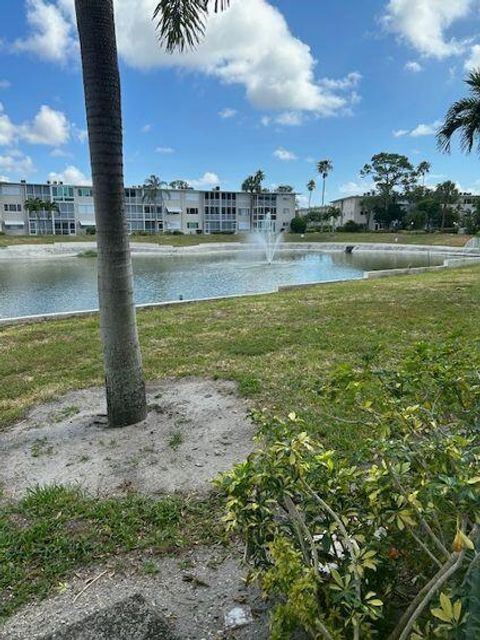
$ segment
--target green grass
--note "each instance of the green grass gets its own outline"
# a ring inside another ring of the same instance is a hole
[[[428,273],[423,275],[322,285],[309,288],[291,290],[272,295],[141,310],[138,314],[139,330],[147,379],[156,379],[171,376],[206,376],[237,381],[241,392],[253,406],[284,415],[293,409],[319,424],[318,428],[331,446],[348,447],[356,446],[350,430],[346,425],[328,426],[314,390],[318,381],[333,363],[344,361],[356,362],[366,353],[383,345],[392,353],[400,353],[414,340],[440,340],[454,332],[464,335],[466,340],[477,334],[480,317],[480,268],[472,268]],[[68,390],[102,384],[103,378],[97,316],[85,317],[0,328],[0,425],[5,425],[18,418],[31,406]]]
[[[170,497],[154,500],[133,494],[120,498],[99,499],[87,497],[76,489],[55,486],[32,490],[29,495],[18,503],[3,505],[0,517],[0,620],[10,615],[23,604],[35,597],[41,598],[62,587],[62,582],[76,569],[89,564],[115,560],[121,554],[136,550],[147,550],[150,556],[170,554],[200,544],[217,543],[222,533],[218,525],[218,506],[213,498],[202,502]],[[152,560],[144,564],[144,571],[152,574]]]
[[[311,432],[332,447],[355,450],[366,435],[360,426],[331,419],[332,408],[320,403],[315,389],[336,362],[358,363],[379,348],[393,364],[414,341],[440,342],[452,336],[460,336],[468,350],[476,348],[480,316],[480,266],[413,276],[330,284],[291,290],[272,295],[141,310],[138,319],[146,376],[150,379],[189,376],[204,376],[238,381],[240,392],[253,408],[264,408],[271,414],[286,416],[292,409],[305,420]],[[0,513],[0,604],[5,616],[33,597],[43,597],[59,586],[75,569],[89,562],[103,563],[116,556],[137,549],[166,553],[198,543],[208,544],[219,537],[218,507],[210,501],[165,498],[157,502],[137,495],[107,499],[88,498],[71,489],[49,488],[34,492],[17,504],[4,503]],[[0,328],[0,423],[4,428],[33,405],[72,389],[103,384],[97,316],[89,316]],[[40,440],[35,445],[35,455],[42,456],[46,445]],[[68,407],[69,416],[79,407]]]
[[[362,242],[385,243],[396,243],[457,246],[462,246],[472,237],[463,235],[438,233],[405,232],[391,233],[377,232],[355,233],[343,233],[315,232],[304,234],[303,238],[298,234],[287,233],[284,237],[286,242],[339,242],[358,243]],[[134,234],[129,238],[133,242],[144,242],[162,245],[189,246],[202,244],[246,241],[246,236],[242,234],[186,235],[138,235]],[[0,248],[10,245],[27,244],[51,244],[55,242],[95,242],[95,236],[14,236],[0,235]]]

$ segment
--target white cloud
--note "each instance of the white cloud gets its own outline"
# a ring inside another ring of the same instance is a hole
[[[0,102],[0,145],[8,145],[12,144],[15,138],[17,130],[15,126],[12,122],[8,116],[4,111],[3,105]]]
[[[353,181],[349,181],[339,187],[339,191],[342,195],[346,196],[363,195],[369,191],[372,190],[373,186],[371,183],[366,183]]]
[[[303,124],[304,120],[302,113],[296,112],[284,112],[275,118],[275,123],[285,126],[299,126]]]
[[[422,71],[423,71],[423,66],[419,63],[415,61],[410,61],[405,64],[405,70],[409,71],[413,73],[418,73]]]
[[[290,161],[297,160],[298,158],[294,153],[286,149],[282,148],[278,148],[278,149],[274,151],[273,156],[282,161]]]
[[[79,169],[72,165],[67,166],[63,172],[58,173],[54,172],[50,172],[48,178],[51,181],[60,181],[66,184],[83,186],[81,185],[90,186],[92,183],[91,178],[89,178]]]
[[[60,0],[56,5],[44,0],[27,0],[27,19],[30,29],[29,35],[25,38],[16,40],[13,46],[16,51],[28,52],[47,60],[63,64],[76,52],[78,46],[75,39],[71,12],[67,2]]]
[[[20,125],[15,124],[5,112],[2,104],[0,102],[0,146],[5,145],[9,145],[20,140],[24,140],[31,144],[39,144],[52,146],[56,147],[66,143],[69,139],[71,126],[67,118],[64,113],[52,109],[46,105],[42,106],[31,122],[26,122]]]
[[[480,45],[475,45],[470,49],[470,54],[465,63],[465,69],[468,71],[480,68]]]
[[[219,112],[220,117],[223,119],[228,119],[232,118],[236,116],[238,112],[236,109],[226,107]]]
[[[49,155],[52,157],[58,157],[69,158],[73,157],[73,154],[64,150],[60,148],[56,148],[51,151]]]
[[[34,173],[36,169],[31,158],[18,151],[13,151],[4,155],[0,155],[0,170],[13,174],[17,174],[24,176]]]
[[[224,83],[243,85],[248,99],[256,108],[292,111],[309,111],[321,116],[337,115],[349,107],[349,98],[342,94],[343,90],[359,82],[358,74],[351,74],[342,80],[316,80],[314,71],[316,63],[309,46],[293,35],[282,13],[267,0],[233,0],[231,8],[227,12],[209,17],[205,39],[195,51],[170,55],[160,48],[152,17],[157,0],[115,0],[118,46],[121,57],[133,68],[148,69],[159,67],[173,67],[202,72],[215,77]],[[16,43],[16,49],[34,51],[38,56],[64,64],[75,50],[73,19],[73,0],[51,0],[50,5],[44,0],[28,0],[28,19],[31,30],[29,37]]]
[[[0,175],[0,182],[9,182],[11,181],[10,178],[6,176]]]
[[[425,56],[440,58],[461,54],[465,48],[465,43],[448,37],[447,31],[453,23],[468,16],[476,0],[389,0],[383,22],[387,29],[396,34]]]
[[[343,78],[334,80],[334,79],[323,78],[320,82],[321,85],[329,89],[340,90],[346,90],[351,89],[357,87],[362,79],[362,75],[357,72],[352,72]]]
[[[20,136],[28,142],[32,144],[38,144],[54,146],[58,146],[64,144],[69,140],[70,134],[70,124],[64,113],[52,109],[44,104],[31,123],[26,123],[20,127]]]
[[[410,137],[416,137],[431,136],[435,135],[437,131],[441,124],[441,121],[436,121],[430,124],[419,124],[409,133]]]
[[[200,179],[186,180],[191,186],[197,189],[208,188],[219,186],[222,183],[219,177],[216,173],[207,171]]]
[[[152,125],[150,124],[146,124],[141,128],[141,132],[144,133],[149,133],[152,129]]]
[[[410,130],[403,129],[395,130],[393,132],[394,137],[398,138],[407,136],[415,138],[435,135],[438,129],[441,125],[441,121],[439,120],[429,124],[419,124],[414,128]]]
[[[175,149],[171,147],[167,146],[160,146],[155,149],[155,151],[158,153],[162,154],[166,154],[166,155],[175,153]]]
[[[0,89],[7,89],[11,87],[11,82],[7,80],[3,79],[1,80],[0,81]]]
[[[74,122],[71,126],[72,133],[75,138],[82,144],[86,142],[88,138],[88,133],[87,129],[78,127]]]
[[[269,126],[272,121],[272,118],[269,116],[262,116],[261,120],[260,121],[262,125],[266,127]]]

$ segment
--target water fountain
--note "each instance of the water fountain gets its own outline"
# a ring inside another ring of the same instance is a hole
[[[252,234],[253,239],[256,243],[261,245],[265,252],[265,256],[267,264],[271,264],[273,261],[279,245],[283,237],[283,232],[275,232],[275,222],[272,218],[270,212],[267,212],[264,219],[258,221],[256,230]]]

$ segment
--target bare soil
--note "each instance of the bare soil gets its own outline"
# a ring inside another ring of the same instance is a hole
[[[149,575],[145,571],[145,556],[133,555],[112,560],[109,565],[102,565],[80,572],[67,583],[63,584],[61,593],[39,604],[28,605],[11,618],[0,631],[0,640],[39,640],[50,636],[69,637],[68,627],[95,613],[114,606],[127,598],[137,594],[143,597],[151,609],[165,620],[174,635],[182,640],[204,640],[229,638],[239,640],[266,640],[268,636],[268,610],[257,590],[245,585],[245,571],[235,550],[218,547],[213,549],[199,548],[180,557],[148,558]],[[253,623],[230,631],[225,624],[225,615],[236,607],[244,607],[252,613]]]
[[[236,385],[229,382],[200,379],[164,380],[148,387],[149,412],[146,420],[136,425],[120,429],[109,429],[105,415],[106,409],[103,389],[95,388],[71,392],[52,402],[32,408],[26,418],[0,433],[0,481],[8,498],[19,499],[32,486],[49,484],[78,485],[92,495],[114,495],[133,490],[150,495],[169,493],[209,492],[213,477],[246,458],[253,448],[254,427],[249,418],[247,405],[236,393]]]

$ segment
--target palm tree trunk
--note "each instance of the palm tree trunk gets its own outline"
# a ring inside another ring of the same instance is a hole
[[[324,174],[323,178],[322,197],[322,206],[326,205],[325,204],[326,186],[326,177]]]
[[[114,19],[113,0],[75,0],[76,11],[81,50],[93,185],[97,235],[98,261],[98,283],[101,333],[103,346],[108,419],[111,426],[119,427],[141,422],[146,416],[146,401],[141,356],[137,331],[133,293],[133,271],[127,231],[124,197],[123,162],[123,143],[120,86]]]
[[[308,204],[309,211],[310,213],[311,207],[312,191],[310,191],[309,194],[309,206]]]

